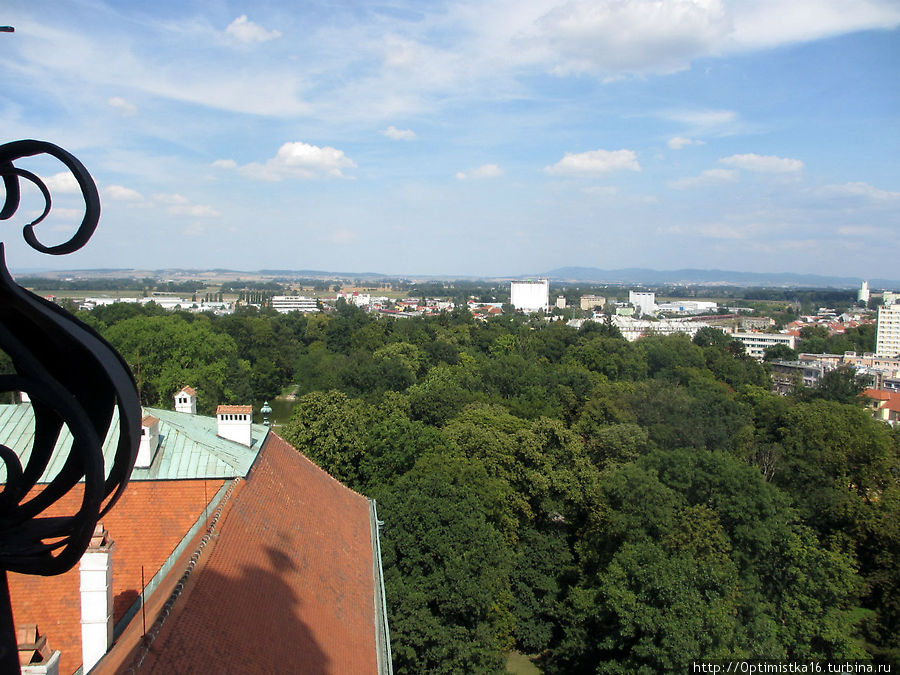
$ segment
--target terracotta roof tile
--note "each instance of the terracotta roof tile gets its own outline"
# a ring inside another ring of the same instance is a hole
[[[142,668],[151,673],[194,672],[277,672],[377,674],[375,641],[374,586],[368,500],[335,480],[275,434],[271,432],[249,477],[232,498],[230,508],[219,525],[219,535],[195,579],[178,602],[147,655]]]
[[[230,414],[234,413],[239,414],[252,414],[252,406],[248,405],[219,405],[216,410],[216,414]]]
[[[159,418],[148,414],[142,417],[142,426],[150,427],[159,422]]]
[[[122,617],[140,593],[142,565],[145,580],[149,581],[170,555],[225,481],[219,480],[192,480],[188,481],[131,481],[117,505],[101,521],[115,543],[113,558],[114,623]],[[79,571],[77,566],[63,575],[44,577],[9,573],[8,578],[16,624],[35,623],[53,648],[61,651],[59,673],[73,673],[82,662],[81,653]],[[83,484],[79,484],[45,515],[69,514],[76,511],[80,503]],[[38,486],[37,492],[46,486]]]
[[[196,392],[193,388],[189,386],[184,386],[178,393],[178,394],[183,393],[185,393],[192,396],[196,396]]]

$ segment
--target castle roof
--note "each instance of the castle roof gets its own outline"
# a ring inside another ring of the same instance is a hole
[[[91,672],[118,672],[140,662],[147,672],[327,672],[377,673],[390,671],[374,502],[341,484],[264,426],[254,424],[251,448],[216,436],[216,419],[157,409],[146,409],[160,420],[161,445],[151,468],[135,469],[131,484],[102,522],[113,541],[113,615],[116,644]],[[15,622],[36,623],[53,648],[60,650],[60,673],[73,673],[81,662],[79,571],[77,567],[64,574],[50,577],[8,574]],[[0,440],[23,456],[28,435],[25,406],[0,406]],[[70,513],[78,508],[82,486],[78,485],[43,516]],[[143,590],[147,632],[144,638],[141,599]],[[47,471],[62,465],[55,455]],[[68,449],[61,441],[54,455]]]

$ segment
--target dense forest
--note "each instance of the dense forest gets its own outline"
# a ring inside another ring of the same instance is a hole
[[[527,653],[546,674],[683,672],[695,658],[872,658],[900,665],[900,497],[898,435],[854,401],[854,382],[783,397],[771,393],[768,372],[720,330],[704,329],[695,336],[648,337],[630,344],[609,324],[587,323],[579,331],[559,322],[508,314],[481,323],[460,309],[434,318],[399,319],[369,315],[341,301],[333,314],[284,315],[247,309],[224,317],[164,312],[151,306],[114,305],[79,314],[117,346],[136,372],[144,404],[169,407],[172,394],[186,383],[197,388],[201,411],[211,412],[217,403],[260,401],[295,385],[301,402],[279,433],[334,476],[377,501],[384,524],[382,544],[394,664],[398,673],[501,673],[510,650]]]

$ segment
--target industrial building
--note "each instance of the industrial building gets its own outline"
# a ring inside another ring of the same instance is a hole
[[[516,310],[527,312],[547,311],[549,307],[549,279],[539,279],[537,280],[511,281],[510,302]]]

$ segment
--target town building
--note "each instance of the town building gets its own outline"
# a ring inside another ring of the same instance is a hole
[[[651,315],[656,312],[655,293],[651,292],[641,292],[629,291],[629,303],[633,305],[640,315]]]
[[[779,344],[783,344],[792,349],[796,349],[796,336],[792,335],[777,333],[753,332],[747,332],[737,331],[730,334],[732,338],[743,343],[747,354],[761,361],[763,360],[766,349]]]
[[[900,304],[884,304],[878,307],[876,334],[876,347],[875,352],[878,356],[891,357],[900,355]]]
[[[59,576],[8,575],[15,624],[22,627],[25,653],[55,663],[59,673],[176,672],[295,672],[388,674],[392,672],[381,568],[376,503],[342,485],[264,425],[252,423],[249,406],[220,406],[217,418],[145,407],[138,463],[119,502],[105,517],[80,565]],[[0,441],[23,459],[30,453],[34,422],[30,404],[0,405]],[[60,470],[73,440],[65,427],[36,491]],[[44,515],[71,513],[81,504],[78,485]],[[109,465],[116,448],[118,417],[114,418],[102,450]],[[178,406],[190,410],[192,391],[185,387],[175,396]]]
[[[656,307],[656,312],[661,313],[661,312],[682,314],[698,314],[713,313],[717,311],[719,305],[715,302],[707,301],[699,301],[679,300],[657,304]]]
[[[606,298],[603,296],[589,294],[581,296],[580,301],[580,309],[584,311],[591,311],[598,308],[602,309],[606,302]]]
[[[863,281],[860,288],[858,292],[857,299],[858,302],[868,303],[870,299],[871,295],[868,283],[868,281]]]
[[[900,419],[900,393],[869,388],[864,391],[862,395],[863,399],[867,402],[867,406],[872,412],[875,418],[885,421],[892,426],[895,426]]]
[[[789,394],[799,385],[807,387],[816,387],[825,373],[829,369],[825,364],[807,361],[795,360],[797,361],[774,361],[770,362],[773,387],[776,392],[782,394]]]
[[[313,312],[320,311],[316,299],[302,296],[273,296],[271,299],[271,307],[276,311],[282,313],[289,313],[294,311],[305,312]]]
[[[516,310],[527,312],[547,311],[549,307],[549,279],[538,279],[534,280],[512,281],[510,289],[510,302]]]

